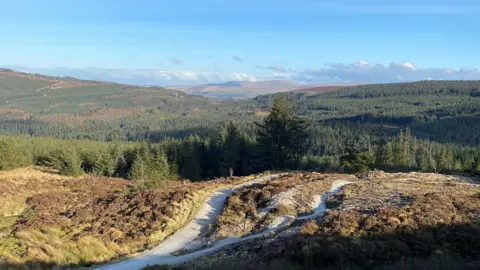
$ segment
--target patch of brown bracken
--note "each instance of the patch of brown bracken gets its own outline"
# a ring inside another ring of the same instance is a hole
[[[217,253],[186,264],[176,269],[223,269],[227,268],[244,269],[427,269],[480,269],[480,185],[476,185],[467,179],[436,174],[409,173],[405,174],[391,174],[378,172],[344,187],[339,193],[328,200],[326,215],[318,221],[312,220],[301,225],[298,235],[264,240],[252,240],[228,247]]]
[[[61,176],[44,168],[29,168],[0,173],[0,186],[9,187],[1,191],[11,195],[22,194],[19,198],[17,216],[0,217],[0,261],[12,263],[34,261],[39,263],[70,264],[100,263],[112,259],[136,253],[156,244],[180,228],[193,217],[195,212],[209,194],[219,188],[231,186],[250,180],[256,176],[239,178],[219,179],[205,182],[191,183],[187,181],[169,181],[165,188],[143,189],[140,182],[114,178],[86,176],[77,178]]]

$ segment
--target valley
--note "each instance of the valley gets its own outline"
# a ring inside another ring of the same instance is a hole
[[[478,57],[480,5],[473,0],[451,1],[289,1],[259,0],[155,1],[73,0],[21,1],[0,1],[0,270],[441,270],[480,270],[480,73]]]
[[[260,95],[248,100],[217,100],[168,89],[53,77],[3,70],[0,74],[0,193],[0,269],[277,269],[283,267],[298,269],[319,267],[357,269],[411,269],[428,265],[477,269],[479,264],[477,239],[480,216],[480,189],[477,181],[480,174],[479,81],[423,81],[410,83],[361,85]]]

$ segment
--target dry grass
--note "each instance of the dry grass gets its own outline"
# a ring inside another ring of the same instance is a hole
[[[311,204],[314,195],[324,194],[329,191],[332,182],[339,179],[355,181],[358,179],[354,176],[337,174],[305,173],[292,173],[271,180],[263,184],[259,184],[250,186],[237,191],[232,195],[225,206],[222,214],[217,218],[216,231],[217,237],[225,237],[230,235],[239,236],[243,236],[253,232],[260,231],[267,227],[274,220],[276,216],[286,214],[293,216],[313,211]],[[269,212],[264,215],[260,214],[265,210],[271,208]]]
[[[71,177],[62,176],[53,170],[40,167],[30,167],[28,168],[23,168],[10,171],[0,171],[0,217],[17,216],[23,213],[27,205],[26,201],[28,197],[45,192],[63,190],[64,186],[63,183],[72,179]]]
[[[255,114],[255,116],[264,117],[265,117],[269,116],[270,112],[268,111],[256,111]]]
[[[313,235],[317,233],[319,229],[319,227],[316,221],[314,220],[310,220],[303,224],[301,228],[300,229],[300,233],[302,234],[309,235]]]
[[[171,187],[151,189],[136,189],[129,180],[87,176],[79,178],[64,177],[42,168],[34,167],[0,173],[0,184],[9,188],[1,191],[7,194],[21,194],[15,204],[6,206],[3,213],[19,212],[19,216],[0,217],[0,261],[12,264],[25,264],[32,261],[41,264],[70,266],[100,263],[110,260],[135,254],[155,245],[186,224],[192,218],[208,196],[215,190],[253,179],[255,176],[240,178],[222,179],[206,182],[194,183],[174,181],[167,183]],[[9,198],[1,197],[3,204]]]
[[[330,209],[320,223],[314,220],[304,223],[300,228],[300,234],[292,237],[278,237],[273,240],[252,240],[225,249],[217,253],[186,264],[178,269],[371,269],[437,269],[480,269],[480,186],[469,183],[468,179],[459,179],[455,177],[436,174],[409,173],[405,174],[386,174],[378,171],[373,176],[344,187],[336,196],[332,196],[327,205]]]

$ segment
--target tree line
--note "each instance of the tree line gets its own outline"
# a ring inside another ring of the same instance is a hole
[[[281,95],[275,100],[269,115],[261,122],[252,123],[256,128],[253,134],[243,130],[235,122],[231,122],[213,136],[205,137],[190,135],[184,138],[167,138],[157,143],[147,142],[98,142],[87,140],[61,140],[50,138],[36,138],[24,136],[8,136],[0,137],[0,169],[5,170],[34,164],[53,167],[64,175],[80,175],[85,173],[103,176],[145,180],[149,185],[160,186],[163,180],[184,179],[198,181],[233,175],[240,176],[270,170],[305,170],[358,172],[376,168],[388,170],[413,170],[433,172],[455,172],[480,173],[480,152],[478,148],[447,144],[443,144],[417,138],[407,129],[396,136],[391,137],[385,136],[378,138],[375,132],[358,132],[354,136],[355,128],[349,134],[331,133],[317,133],[312,137],[311,123],[298,115],[285,96]]]

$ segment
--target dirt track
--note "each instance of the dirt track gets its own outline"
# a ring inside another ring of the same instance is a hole
[[[111,269],[120,270],[141,269],[146,266],[154,264],[178,264],[198,257],[205,253],[209,253],[214,251],[221,247],[215,246],[213,250],[208,249],[189,254],[182,256],[174,256],[170,254],[182,249],[185,245],[199,237],[203,231],[207,229],[209,224],[214,224],[217,216],[221,213],[226,199],[233,191],[234,189],[261,182],[265,180],[277,177],[279,174],[260,177],[256,179],[236,186],[232,188],[221,190],[211,195],[204,205],[196,215],[194,220],[167,239],[158,246],[144,254],[134,258],[117,263],[98,267],[98,269],[110,270]]]
[[[212,247],[204,249],[191,253],[179,256],[174,256],[170,254],[182,249],[185,245],[199,237],[204,229],[215,222],[216,217],[221,213],[226,199],[233,191],[233,189],[256,183],[279,176],[280,175],[269,175],[254,180],[231,188],[214,193],[207,201],[203,207],[197,214],[195,219],[168,239],[158,246],[141,256],[116,263],[99,267],[98,269],[108,270],[141,269],[149,265],[158,264],[179,264],[202,257],[203,256],[214,252],[228,245],[251,239],[263,237],[264,235],[278,230],[288,225],[293,217],[283,217],[280,223],[276,226],[265,231],[255,234],[240,238],[234,237],[230,237],[219,241]],[[325,209],[325,201],[326,197],[337,193],[342,186],[351,182],[346,181],[335,181],[332,185],[330,193],[323,195],[320,203],[318,204],[314,214],[302,217],[297,219],[306,219],[315,217],[323,213]]]

